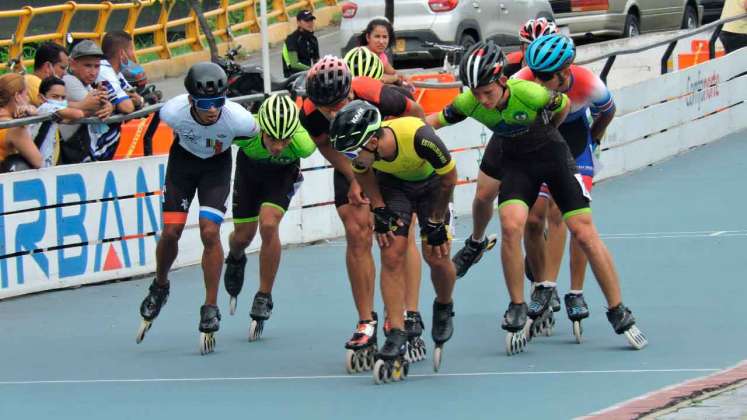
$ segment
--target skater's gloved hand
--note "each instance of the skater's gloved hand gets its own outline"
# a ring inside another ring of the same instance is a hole
[[[448,257],[450,252],[449,247],[449,243],[450,237],[447,226],[443,221],[435,221],[428,219],[425,224],[421,229],[421,238],[426,244],[426,252],[430,251],[432,253],[438,258]]]
[[[379,207],[373,209],[374,219],[374,227],[379,245],[383,248],[388,247],[391,241],[394,240],[395,234],[399,228],[404,226],[404,224],[397,214],[387,207]]]

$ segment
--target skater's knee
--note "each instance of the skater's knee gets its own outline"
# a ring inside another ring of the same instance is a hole
[[[214,223],[200,224],[200,235],[203,245],[207,248],[211,247],[220,246],[220,236],[219,232],[220,226]]]
[[[370,252],[373,234],[368,224],[359,223],[354,221],[345,224],[345,231],[348,248],[352,251],[357,253],[362,252]]]
[[[537,214],[530,213],[527,219],[526,226],[526,232],[527,236],[538,236],[544,234],[545,224],[545,218]]]
[[[579,224],[570,229],[573,236],[573,240],[577,243],[579,247],[586,251],[594,247],[599,238],[594,227],[590,224]]]
[[[517,243],[521,240],[523,233],[524,227],[524,223],[520,220],[510,218],[506,218],[501,220],[502,226],[502,241],[506,243]]]
[[[402,252],[401,247],[396,247],[394,245],[382,249],[382,256],[381,260],[382,266],[382,270],[391,272],[404,270],[406,262],[406,252]]]
[[[231,239],[231,247],[243,250],[247,248],[250,244],[250,240],[249,235],[237,232],[234,233]]]
[[[433,253],[424,253],[424,258],[426,262],[432,271],[443,272],[450,270],[454,266],[449,255],[445,255],[440,257],[437,256]]]
[[[180,238],[184,228],[184,225],[165,224],[161,233],[160,240],[169,243],[173,242],[176,243]]]
[[[272,238],[278,234],[279,220],[271,218],[270,220],[262,220],[260,223],[260,234],[264,242],[269,239]]]
[[[478,188],[475,195],[474,200],[474,204],[477,206],[492,206],[494,202],[497,197],[497,195],[492,189],[488,188]]]

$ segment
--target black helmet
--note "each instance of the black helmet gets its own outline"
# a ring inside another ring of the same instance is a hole
[[[475,88],[487,85],[496,81],[501,77],[503,68],[505,63],[505,57],[500,47],[496,45],[493,41],[482,41],[473,45],[462,58],[460,64],[460,79],[464,85],[470,88]]]
[[[184,80],[184,84],[187,91],[191,96],[201,98],[212,97],[216,97],[224,95],[228,86],[226,73],[219,65],[211,62],[200,62],[192,66],[189,70]]]
[[[329,137],[334,148],[338,151],[343,152],[356,150],[363,146],[370,138],[381,126],[381,116],[379,110],[368,102],[361,100],[354,100],[343,107],[336,115],[331,124]]]
[[[306,91],[309,98],[315,105],[327,106],[332,105],[346,98],[350,92],[352,81],[350,70],[344,60],[335,56],[327,55],[318,61],[308,72],[306,78]]]

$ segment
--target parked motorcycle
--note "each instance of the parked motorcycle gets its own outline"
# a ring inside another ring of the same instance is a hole
[[[223,68],[228,77],[228,97],[235,97],[261,93],[264,93],[264,75],[263,68],[260,66],[241,64],[237,62],[236,57],[238,56],[241,45],[228,50],[224,57],[218,58],[215,62]],[[276,78],[271,76],[271,91],[286,90],[290,92],[290,96],[294,101],[298,97],[305,97],[305,81],[306,71],[296,73],[285,79]],[[262,100],[245,105],[250,111],[256,113]]]

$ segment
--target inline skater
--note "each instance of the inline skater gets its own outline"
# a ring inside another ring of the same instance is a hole
[[[514,76],[519,79],[534,81],[549,89],[567,94],[571,102],[570,112],[558,129],[567,143],[588,192],[592,191],[595,168],[594,153],[615,114],[615,103],[604,82],[588,69],[572,64],[575,58],[575,46],[571,38],[556,34],[542,37],[536,43],[527,59],[528,65]],[[538,198],[530,211],[525,234],[534,238],[525,238],[525,243],[540,243],[548,220],[546,252],[543,258],[528,261],[536,286],[532,296],[530,311],[542,312],[548,304],[554,305],[553,310],[559,310],[559,300],[556,307],[556,282],[562,259],[565,240],[565,227],[559,210],[553,202],[547,185],[543,185]],[[570,250],[571,291],[564,296],[568,316],[573,323],[573,329],[577,342],[581,341],[582,331],[580,321],[590,315],[583,294],[583,289],[587,260],[577,240],[571,236]],[[543,256],[542,252],[528,253],[529,256]],[[590,111],[593,121],[590,125],[586,113]]]
[[[272,291],[281,258],[281,246],[279,234],[279,225],[295,193],[301,185],[303,178],[300,168],[300,159],[308,157],[316,150],[316,146],[298,120],[299,111],[295,103],[287,96],[273,94],[266,99],[259,108],[257,119],[261,132],[252,138],[237,138],[234,142],[240,149],[237,158],[233,190],[233,212],[234,230],[229,237],[229,249],[224,276],[224,284],[230,296],[230,314],[235,313],[236,299],[244,284],[244,270],[247,260],[245,252],[259,230],[262,241],[259,256],[259,287],[252,304],[250,314],[249,340],[254,341],[261,337],[265,321],[269,319],[273,308]]]
[[[334,119],[330,128],[330,138],[334,148],[352,161],[357,180],[370,202],[375,221],[375,232],[381,251],[381,292],[392,326],[385,343],[377,355],[374,376],[376,382],[401,379],[407,376],[408,363],[405,357],[408,335],[405,328],[406,257],[412,214],[416,213],[420,222],[423,255],[431,270],[431,279],[437,295],[433,305],[432,337],[436,345],[434,352],[434,370],[439,370],[443,345],[453,334],[453,308],[452,293],[456,277],[454,267],[450,259],[449,200],[457,181],[456,164],[451,158],[448,149],[434,131],[420,119],[412,117],[398,118],[382,122],[380,110],[365,101],[355,100],[341,109]]]
[[[163,196],[163,228],[156,250],[156,276],[150,287],[148,296],[142,302],[140,312],[143,319],[135,341],[140,343],[168,298],[170,286],[168,274],[178,254],[178,242],[184,228],[192,199],[197,194],[199,202],[199,228],[203,246],[202,267],[206,292],[205,302],[200,309],[200,352],[204,355],[213,351],[215,344],[214,333],[219,330],[220,314],[217,304],[217,299],[223,256],[219,233],[230,188],[232,159],[230,151],[231,142],[237,137],[254,137],[260,133],[252,115],[240,105],[226,100],[227,78],[225,72],[215,63],[203,62],[192,65],[183,82],[188,93],[175,97],[164,104],[160,111],[160,118],[173,129],[175,139],[169,153]]]

